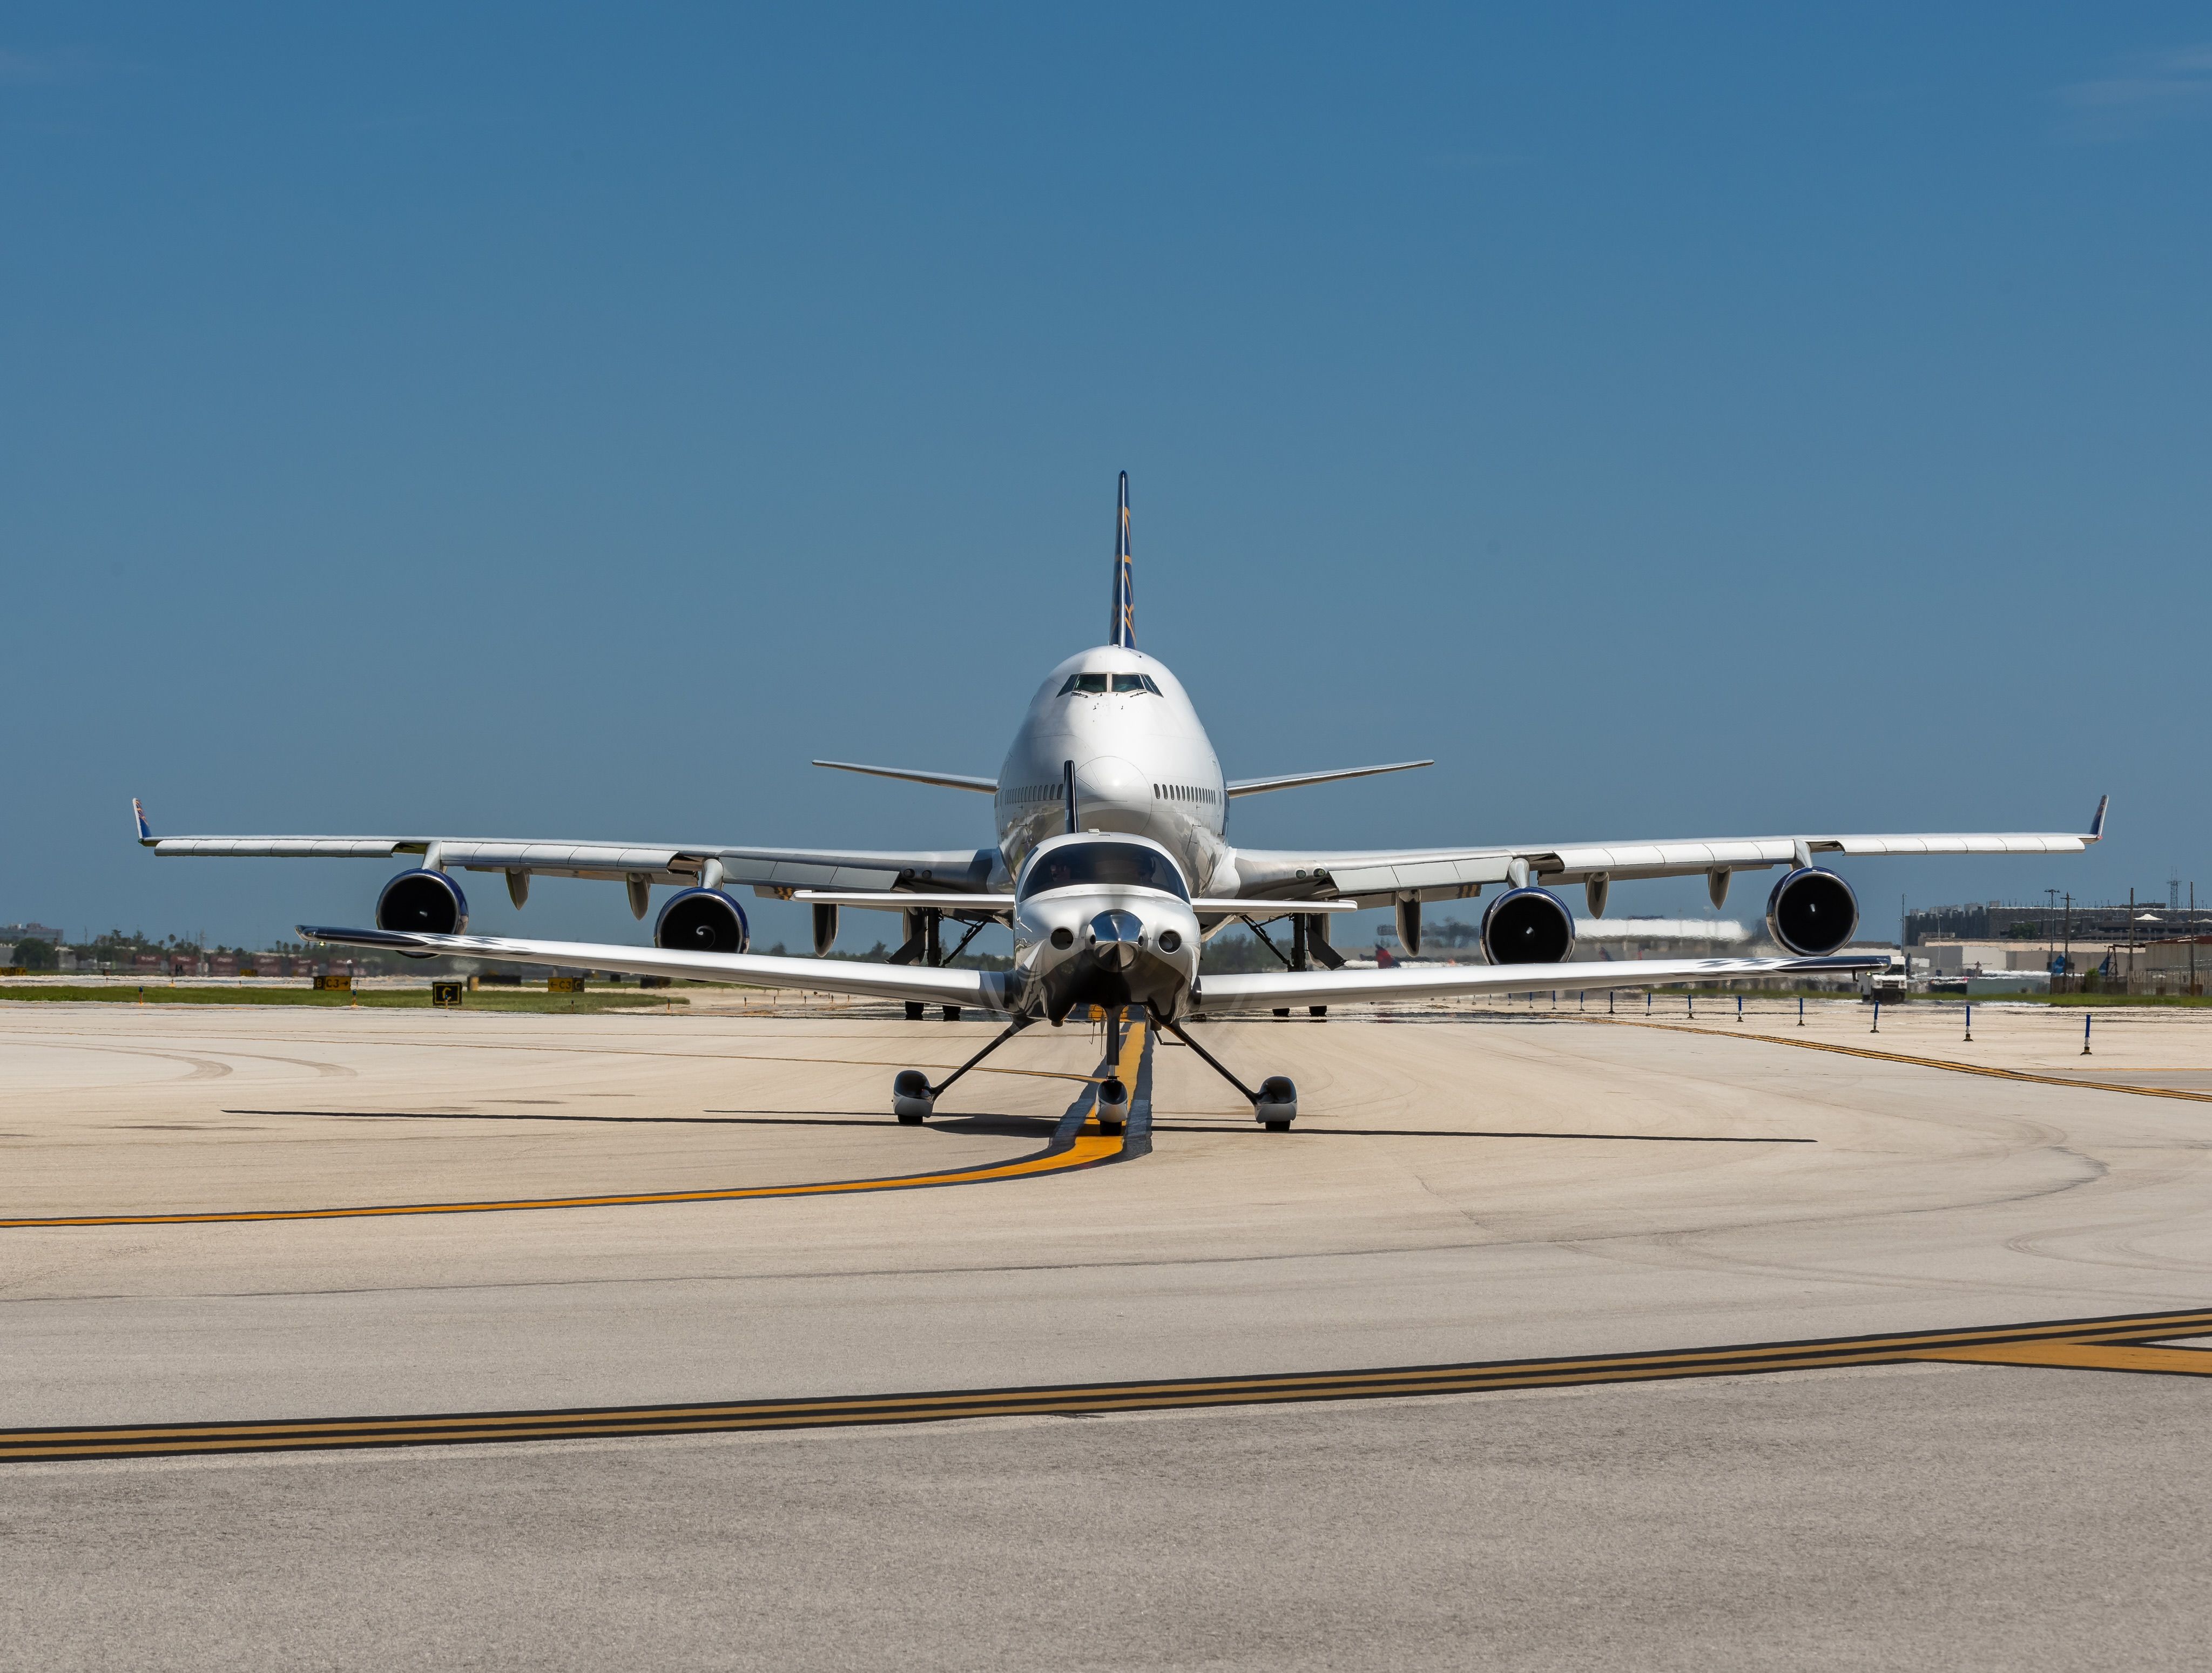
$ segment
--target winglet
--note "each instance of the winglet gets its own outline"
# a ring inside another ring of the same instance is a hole
[[[2087,842],[2094,843],[2102,839],[2110,798],[2107,794],[2101,796],[2086,837]]]
[[[132,806],[138,842],[143,845],[150,846],[156,841],[150,830],[150,825],[139,799],[132,798]]]
[[[1062,784],[1066,834],[1074,834],[1079,830],[1078,809],[1074,762],[1071,759],[1063,763]]]

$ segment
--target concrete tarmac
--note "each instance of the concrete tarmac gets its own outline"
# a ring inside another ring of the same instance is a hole
[[[1248,1079],[1288,1072],[1301,1086],[1299,1131],[1273,1136],[1182,1047],[1157,1049],[1152,1154],[1049,1177],[857,1196],[317,1220],[0,1229],[0,1426],[216,1421],[890,1392],[1657,1350],[2210,1305],[2212,1025],[2179,1011],[2100,1015],[2085,1060],[2078,1013],[1977,1006],[1971,1045],[1959,1007],[1810,1009],[1701,1001],[1605,1021],[1547,1005],[1211,1025],[1200,1037]],[[1992,1366],[1922,1366],[1585,1390],[815,1433],[228,1459],[6,1466],[4,1640],[49,1665],[303,1659],[341,1666],[397,1654],[480,1664],[883,1665],[1725,1665],[2159,1664],[2203,1633],[2196,1438],[2212,1379]],[[871,1015],[524,1015],[0,1005],[0,1218],[227,1212],[769,1184],[922,1172],[1033,1153],[1097,1053],[1088,1030],[1027,1035],[954,1090],[927,1129],[889,1120],[890,1073],[958,1062],[990,1029]]]

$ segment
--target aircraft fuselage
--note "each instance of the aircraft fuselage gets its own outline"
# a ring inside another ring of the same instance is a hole
[[[1103,645],[1076,654],[1055,667],[1041,685],[1012,740],[999,776],[995,809],[1000,851],[1010,879],[1040,843],[1068,829],[1063,783],[1066,763],[1073,763],[1077,829],[1149,836],[1173,854],[1194,893],[1234,893],[1234,867],[1225,840],[1226,787],[1218,757],[1191,702],[1176,676],[1158,660],[1131,648]]]

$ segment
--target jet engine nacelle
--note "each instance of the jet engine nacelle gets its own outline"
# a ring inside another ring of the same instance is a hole
[[[1540,887],[1530,885],[1510,890],[1495,898],[1485,911],[1480,924],[1480,945],[1487,960],[1493,964],[1559,963],[1570,957],[1575,940],[1574,918],[1569,908],[1558,897]]]
[[[1767,904],[1766,922],[1770,935],[1780,946],[1796,956],[1815,957],[1831,953],[1848,942],[1857,927],[1858,912],[1854,892],[1844,878],[1826,869],[1801,867],[1787,873],[1775,885]]]
[[[459,885],[442,872],[432,869],[415,869],[398,874],[388,882],[380,894],[374,919],[378,928],[387,931],[445,934],[464,934],[468,922],[468,905]],[[433,953],[409,952],[404,956],[420,958],[437,957]]]
[[[693,888],[676,893],[664,905],[657,919],[653,934],[654,945],[667,951],[744,953],[749,944],[749,924],[741,906],[728,895],[714,889]]]

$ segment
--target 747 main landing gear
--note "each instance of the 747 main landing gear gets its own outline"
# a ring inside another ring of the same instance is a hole
[[[1288,1132],[1297,1113],[1297,1095],[1294,1082],[1281,1074],[1265,1078],[1257,1092],[1249,1087],[1177,1024],[1155,1014],[1155,1019],[1224,1079],[1253,1104],[1255,1119],[1269,1132]]]

